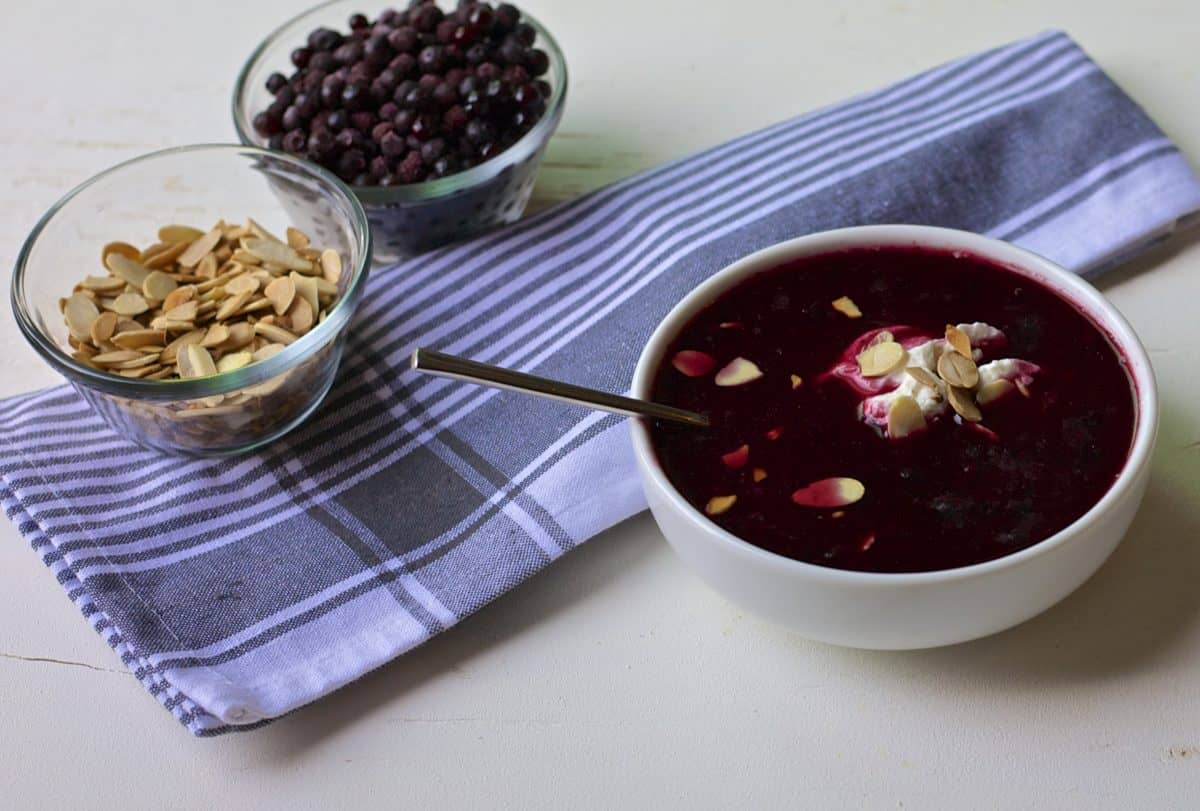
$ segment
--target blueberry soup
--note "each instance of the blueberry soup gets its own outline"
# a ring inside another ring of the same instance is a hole
[[[915,572],[948,569],[992,560],[1030,546],[1071,524],[1093,506],[1116,480],[1131,446],[1135,422],[1135,396],[1123,359],[1106,335],[1071,303],[1035,281],[977,256],[907,247],[860,248],[798,259],[749,278],[721,295],[687,323],[670,347],[654,379],[654,399],[710,416],[711,429],[653,425],[653,445],[669,480],[690,503],[716,523],[749,543],[793,559],[837,568],[877,572]]]

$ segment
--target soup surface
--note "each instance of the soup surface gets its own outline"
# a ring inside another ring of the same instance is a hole
[[[1030,546],[1070,524],[1095,504],[1113,483],[1128,455],[1135,423],[1135,399],[1124,361],[1107,337],[1071,304],[1038,283],[976,256],[903,247],[860,248],[798,260],[758,275],[722,295],[687,324],[671,346],[654,381],[654,399],[709,415],[710,430],[658,423],[652,427],[653,444],[668,477],[687,500],[716,523],[748,542],[790,558],[845,569],[885,572],[913,572],[954,568],[1000,557]]]

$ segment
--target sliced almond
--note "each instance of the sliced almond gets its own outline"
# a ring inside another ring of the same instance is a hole
[[[887,416],[887,432],[890,437],[896,439],[903,438],[926,428],[926,421],[923,413],[917,401],[912,396],[900,395],[892,400]]]
[[[123,349],[141,349],[145,347],[163,343],[164,338],[162,332],[155,330],[135,330],[116,334],[112,338],[112,343]]]
[[[868,346],[894,341],[894,335],[891,331],[884,329],[886,330],[881,330],[872,338],[868,344]]]
[[[733,507],[737,500],[737,495],[729,495],[725,496],[715,496],[709,499],[704,509],[705,513],[710,516],[714,516],[722,514],[726,512]]]
[[[261,335],[265,338],[273,342],[287,345],[292,343],[297,340],[297,336],[287,330],[272,324],[260,321],[254,325],[255,333]]]
[[[63,312],[69,330],[72,336],[81,341],[89,340],[91,327],[100,314],[95,302],[90,298],[80,293],[75,293],[66,300]]]
[[[247,218],[245,229],[249,232],[262,239],[278,243],[282,242],[279,238],[275,236],[252,218]]]
[[[754,468],[752,472],[752,480],[756,483],[763,481],[767,476],[767,472],[762,468]]]
[[[136,288],[140,289],[150,271],[138,262],[122,253],[113,251],[106,256],[106,267],[115,275]]]
[[[179,350],[188,345],[201,343],[207,332],[202,329],[196,329],[179,336],[167,344],[161,355],[162,362],[173,363],[177,360],[177,354]]]
[[[331,249],[326,249],[320,253],[320,263],[322,270],[324,279],[335,284],[339,283],[342,275],[343,269],[342,261],[339,253]]]
[[[83,289],[101,293],[117,293],[123,290],[126,284],[125,280],[114,276],[106,276],[102,277],[88,275],[80,284]]]
[[[216,275],[218,267],[218,262],[214,254],[208,254],[200,260],[200,261],[195,267],[195,275],[203,279],[211,279]]]
[[[124,368],[116,369],[116,373],[121,376],[129,378],[156,379],[156,375],[163,372],[169,373],[172,370],[164,370],[160,364],[153,363],[148,365],[143,365],[137,368]]]
[[[911,366],[906,368],[906,373],[920,384],[935,390],[939,390],[938,379],[923,367]]]
[[[178,289],[178,284],[172,276],[159,270],[155,270],[148,274],[142,285],[142,294],[148,299],[164,302],[174,292]]]
[[[1000,399],[1016,389],[1014,384],[1006,379],[996,379],[984,385],[980,386],[976,394],[976,401],[978,405],[983,406]]]
[[[293,281],[297,295],[301,296],[307,300],[315,316],[320,309],[318,288],[315,278],[301,275],[294,272],[288,275]]]
[[[197,316],[198,304],[195,300],[191,300],[179,305],[164,313],[164,317],[169,320],[182,322],[186,322],[195,320]]]
[[[277,354],[285,348],[285,345],[281,343],[269,343],[251,353],[253,358],[257,362],[265,360]]]
[[[287,313],[291,330],[300,336],[309,331],[313,326],[315,319],[315,312],[304,297],[296,297]]]
[[[190,243],[204,236],[205,232],[199,229],[187,225],[172,224],[161,227],[158,231],[158,237],[160,241],[170,243]]]
[[[197,293],[195,285],[187,285],[178,287],[164,298],[161,306],[164,311],[169,311],[194,299]]]
[[[248,302],[252,294],[248,292],[244,292],[227,297],[221,304],[215,316],[216,320],[221,321],[226,320],[240,310],[242,306]]]
[[[979,381],[978,368],[972,359],[956,352],[944,352],[937,362],[937,370],[942,379],[952,386],[970,389],[977,385]]]
[[[183,347],[178,354],[178,361],[180,376],[185,379],[207,376],[217,374],[217,369],[207,349],[195,344],[190,344]]]
[[[171,244],[169,243],[160,249],[146,255],[142,260],[142,264],[146,267],[152,269],[161,269],[169,267],[184,251],[188,247],[186,243],[177,243]]]
[[[251,353],[242,351],[224,355],[217,363],[217,371],[223,373],[231,371],[244,367],[253,362],[253,357]]]
[[[228,341],[231,335],[230,327],[221,323],[217,323],[210,326],[200,345],[206,348],[213,348],[221,345]]]
[[[190,268],[197,266],[204,256],[208,254],[216,248],[222,237],[222,228],[214,227],[202,236],[189,243],[187,247],[179,256],[176,262],[183,267]]]
[[[139,315],[148,311],[150,306],[142,295],[138,293],[123,293],[115,299],[112,306],[112,310],[119,315],[130,317]]]
[[[853,319],[861,318],[863,314],[853,300],[846,296],[842,296],[834,300],[831,304],[833,308],[847,317]]]
[[[111,368],[119,370],[135,369],[152,365],[158,365],[158,355],[154,354],[147,354],[139,353],[139,357],[134,359],[114,364],[112,364]]]
[[[947,324],[945,328],[945,339],[956,352],[964,357],[973,358],[971,343],[969,336],[955,325]]]
[[[229,337],[222,344],[220,348],[226,351],[238,349],[248,346],[255,340],[255,334],[253,325],[247,322],[237,322],[229,326]]]
[[[135,261],[140,258],[140,252],[136,247],[124,242],[110,242],[103,246],[101,259],[104,266],[109,268],[109,254],[116,253],[123,255],[127,258]]]
[[[762,373],[758,366],[751,361],[741,357],[737,357],[732,360],[715,375],[715,382],[717,386],[728,387],[743,385],[762,377]]]
[[[310,240],[304,233],[293,227],[288,226],[285,233],[287,245],[297,251],[300,251],[308,247]]]
[[[296,292],[295,284],[290,277],[279,277],[267,285],[264,292],[266,297],[270,300],[277,315],[282,315],[289,309]]]
[[[947,399],[954,410],[961,418],[969,422],[978,422],[982,421],[982,415],[973,399],[971,389],[950,385],[948,389]]]
[[[266,239],[247,237],[243,241],[243,248],[264,262],[273,263],[288,269],[308,273],[314,272],[312,263],[300,257],[295,250],[283,243]]]
[[[93,344],[98,345],[110,339],[117,328],[119,318],[114,312],[109,311],[100,314],[92,323],[89,330],[89,335]]]
[[[865,487],[859,480],[846,477],[837,477],[819,480],[795,491],[791,498],[796,505],[820,508],[834,508],[848,506],[860,500],[865,495]]]
[[[801,376],[794,374],[790,375],[791,387],[794,390],[799,389],[803,384],[803,380]]]
[[[224,287],[227,293],[231,295],[237,295],[243,293],[255,293],[259,288],[259,280],[251,275],[240,275],[226,283]]]
[[[889,374],[897,369],[905,362],[907,354],[901,345],[893,341],[889,341],[870,346],[861,353],[857,359],[863,377],[879,377]]]
[[[106,366],[110,366],[121,363],[138,360],[145,357],[142,353],[132,350],[118,350],[116,351],[103,353],[93,356],[91,360],[98,365]]]

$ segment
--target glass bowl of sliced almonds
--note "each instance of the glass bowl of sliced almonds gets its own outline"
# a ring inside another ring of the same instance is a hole
[[[147,447],[190,455],[222,455],[248,451],[281,436],[314,412],[333,383],[352,315],[361,297],[371,258],[370,230],[363,209],[348,187],[322,168],[278,153],[234,145],[199,145],[153,153],[109,169],[70,192],[41,219],[22,248],[13,277],[12,302],[18,325],[33,347],[76,388],[118,434]]]

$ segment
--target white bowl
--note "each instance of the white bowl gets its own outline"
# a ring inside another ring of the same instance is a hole
[[[789,559],[748,543],[713,523],[686,501],[668,480],[654,450],[644,421],[631,420],[636,457],[650,508],[663,534],[681,558],[718,592],[753,611],[790,627],[809,638],[852,647],[880,649],[913,649],[954,644],[1001,631],[1039,614],[1078,588],[1108,557],[1127,530],[1144,494],[1159,421],[1156,387],[1149,359],[1130,325],[1104,297],[1089,284],[1046,259],[1012,245],[972,233],[931,227],[894,225],[858,227],[820,233],[781,243],[739,260],[700,285],[671,310],[653,334],[639,359],[632,386],[634,397],[648,398],[655,374],[672,339],[697,312],[743,280],[792,259],[857,246],[913,246],[966,251],[1001,264],[1058,292],[1106,332],[1125,358],[1136,388],[1136,425],[1131,451],[1114,485],[1087,513],[1059,532],[1030,547],[998,559],[959,568],[919,573],[869,573],[829,568]]]

